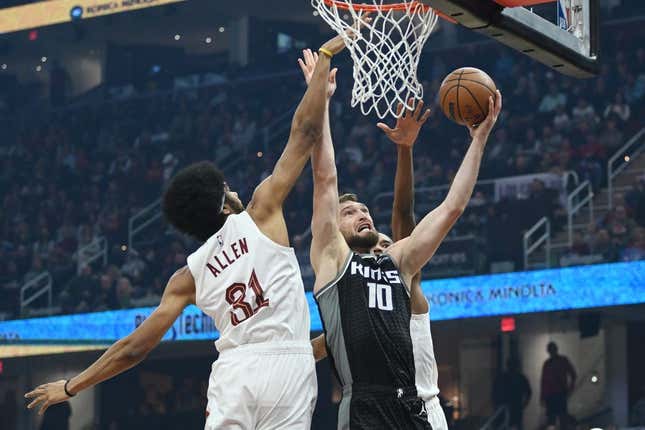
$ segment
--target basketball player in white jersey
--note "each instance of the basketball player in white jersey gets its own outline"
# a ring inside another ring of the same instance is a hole
[[[414,111],[406,111],[402,117],[398,119],[394,130],[382,123],[376,124],[397,147],[397,167],[395,177],[395,188],[391,226],[393,237],[395,242],[410,236],[416,225],[414,213],[414,186],[413,147],[417,139],[420,129],[430,115],[430,110],[423,111],[423,104],[421,100]],[[428,420],[434,430],[448,430],[446,419],[438,397],[438,371],[434,351],[430,325],[429,304],[421,288],[421,273],[416,273],[412,279],[410,294],[411,317],[410,326],[415,366],[415,381],[419,397],[425,402]],[[379,232],[379,240],[371,252],[378,255],[384,252],[393,244],[392,239]],[[399,104],[399,113],[403,106]]]
[[[67,400],[81,391],[117,375],[139,363],[160,341],[187,305],[195,304],[213,319],[221,335],[216,344],[220,356],[213,366],[209,384],[206,429],[309,429],[317,392],[315,366],[309,341],[310,318],[298,263],[289,242],[281,206],[310,157],[313,146],[320,145],[324,122],[328,85],[334,85],[334,74],[330,74],[330,58],[344,48],[343,38],[335,37],[320,48],[328,54],[317,63],[307,90],[294,116],[289,140],[271,175],[257,187],[245,211],[236,194],[230,191],[221,172],[210,163],[204,162],[187,167],[172,179],[164,196],[163,209],[168,220],[179,230],[205,243],[188,258],[188,264],[176,272],[169,281],[159,306],[133,333],[112,345],[98,360],[76,377],[39,386],[24,397],[33,399],[28,408],[40,407],[40,415],[51,405]]]

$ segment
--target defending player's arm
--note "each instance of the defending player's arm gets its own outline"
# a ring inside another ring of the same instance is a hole
[[[420,100],[414,111],[408,110],[398,119],[394,129],[392,129],[383,123],[376,124],[397,147],[397,162],[394,191],[394,199],[391,222],[392,234],[395,242],[410,235],[416,224],[414,214],[414,181],[413,158],[413,148],[421,128],[430,115],[430,110],[423,110],[424,102]],[[403,105],[399,103],[398,114],[403,109]]]
[[[395,178],[394,197],[391,224],[393,238],[395,242],[407,237],[411,234],[416,225],[414,214],[414,181],[413,158],[413,148],[421,128],[430,116],[430,110],[423,111],[423,101],[419,101],[414,111],[407,111],[397,121],[394,130],[382,123],[377,124],[397,147],[397,165]],[[413,314],[426,314],[429,308],[428,303],[421,289],[421,274],[417,272],[410,282],[410,294],[411,310]],[[404,107],[401,103],[398,108],[399,114]]]
[[[502,104],[502,96],[498,91],[494,102],[491,96],[489,103],[489,116],[476,128],[470,128],[472,139],[470,146],[454,179],[447,196],[441,204],[422,219],[409,237],[395,245],[391,253],[397,262],[402,273],[408,280],[422,268],[431,258],[449,231],[466,208],[474,189],[487,140],[501,110]]]
[[[169,281],[159,305],[151,315],[131,334],[115,343],[96,361],[81,373],[68,381],[62,380],[41,385],[25,395],[25,398],[34,400],[27,406],[30,410],[40,405],[39,413],[41,416],[49,406],[65,401],[70,398],[65,391],[65,387],[69,393],[74,395],[83,390],[115,376],[131,368],[143,360],[152,349],[156,347],[185,307],[195,302],[195,287],[193,278],[188,268],[184,267],[176,272]]]
[[[320,140],[323,128],[324,112],[326,108],[325,95],[330,69],[330,57],[324,56],[321,60],[317,62],[308,87],[293,117],[290,135],[286,146],[271,175],[258,186],[247,209],[256,223],[261,224],[271,219],[278,214],[281,216],[283,203],[300,175],[310,156],[314,143]],[[340,52],[345,46],[342,37],[338,36],[325,44],[322,48],[334,55]],[[288,241],[285,227],[283,232],[280,226],[284,225],[283,220],[277,228],[281,230],[274,234],[268,233],[280,242]]]
[[[329,100],[334,94],[336,87],[336,68],[330,75],[325,107],[321,140],[314,145],[312,153],[312,168],[314,183],[314,195],[312,225],[312,240],[310,252],[310,260],[316,276],[314,292],[333,279],[339,269],[343,258],[350,252],[337,225],[338,202],[337,175],[330,123],[329,112]],[[312,71],[317,68],[317,62],[326,55],[317,55],[306,49],[304,53],[304,60],[299,60],[306,82],[310,84]],[[315,355],[316,344],[312,343]],[[320,337],[317,342],[320,346]]]

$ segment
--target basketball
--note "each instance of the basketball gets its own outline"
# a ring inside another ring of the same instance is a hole
[[[478,124],[484,120],[488,113],[488,100],[489,96],[495,97],[497,88],[494,82],[488,74],[476,68],[469,67],[465,67],[453,71],[443,81],[439,91],[439,103],[445,115],[451,120],[461,125],[474,125]]]

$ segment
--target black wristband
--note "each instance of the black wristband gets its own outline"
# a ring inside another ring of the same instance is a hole
[[[73,397],[77,394],[73,394],[69,392],[67,387],[71,379],[69,379],[65,382],[64,386],[64,390],[65,394],[69,397]]]

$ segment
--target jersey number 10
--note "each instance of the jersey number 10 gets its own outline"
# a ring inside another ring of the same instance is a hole
[[[234,327],[250,318],[260,309],[269,305],[269,300],[264,298],[263,294],[263,290],[259,282],[254,270],[253,270],[250,278],[247,284],[239,283],[235,283],[228,287],[226,291],[226,300],[233,308],[231,315],[231,322]],[[255,307],[246,301],[246,294],[249,287],[255,295]],[[245,316],[241,318],[236,314],[235,310],[241,310]]]
[[[392,293],[391,286],[387,284],[368,283],[369,293],[369,308],[377,308],[381,310],[392,311],[393,307]]]

